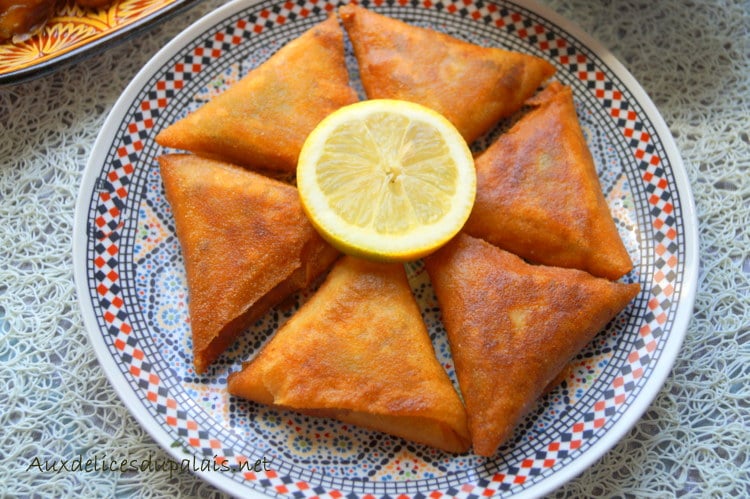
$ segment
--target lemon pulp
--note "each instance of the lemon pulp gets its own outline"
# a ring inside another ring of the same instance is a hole
[[[417,104],[392,100],[368,100],[339,109],[321,122],[305,141],[298,164],[297,179],[302,204],[312,223],[326,239],[343,252],[381,260],[404,261],[419,258],[441,246],[460,230],[470,213],[476,191],[476,178],[472,156],[464,140],[449,121],[437,113]]]

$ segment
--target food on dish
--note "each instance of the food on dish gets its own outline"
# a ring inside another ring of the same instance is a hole
[[[11,40],[16,44],[29,38],[42,28],[55,13],[56,9],[60,4],[60,0],[0,0],[0,42]],[[113,0],[76,0],[77,4],[85,8],[99,8],[108,5]]]
[[[54,13],[57,4],[57,0],[0,0],[0,42],[12,39],[15,42],[19,42],[31,36],[42,27]]]
[[[162,146],[190,151],[204,156],[217,158],[254,169],[290,173],[295,171],[300,150],[307,136],[320,121],[332,111],[358,100],[356,93],[349,85],[349,79],[344,57],[343,32],[334,15],[283,47],[269,59],[251,71],[242,79],[194,112],[163,130],[157,135],[156,140]]]
[[[530,55],[472,44],[432,30],[415,26],[384,16],[354,5],[346,5],[339,9],[341,18],[352,42],[362,83],[368,98],[387,98],[412,101],[434,109],[448,118],[459,130],[467,142],[471,142],[492,128],[501,118],[509,116],[521,108],[525,100],[535,93],[538,86],[555,72],[554,67],[543,59]]]
[[[473,447],[477,455],[492,456],[535,401],[567,376],[573,356],[638,294],[640,285],[613,282],[633,267],[611,216],[577,117],[571,89],[554,81],[533,98],[538,86],[555,72],[553,66],[537,57],[474,45],[350,5],[338,10],[353,46],[368,101],[358,103],[344,61],[343,32],[333,15],[284,47],[228,90],[157,135],[158,144],[197,153],[165,155],[158,159],[186,265],[196,372],[201,373],[257,318],[288,295],[308,286],[340,256],[312,227],[346,252],[381,260],[417,259],[448,243],[424,260],[443,315],[465,406],[438,361],[402,265],[342,257],[322,285],[256,356],[228,378],[229,393],[252,401],[315,416],[330,417],[459,454]],[[406,230],[435,232],[430,220],[458,200],[465,211],[441,241],[424,252],[384,251],[383,244]],[[474,161],[466,144],[526,104],[533,108]],[[297,174],[299,189],[225,161],[267,173]],[[329,218],[334,215],[346,221],[332,229]],[[464,234],[453,237],[467,218]],[[356,231],[369,228],[368,240]]]
[[[244,364],[242,370],[231,374],[228,379],[228,392],[239,397],[312,415],[332,417],[345,422],[381,431],[451,452],[465,452],[470,447],[465,410],[448,376],[436,359],[432,344],[407,280],[403,265],[370,262],[345,255],[334,267],[321,287],[311,298],[276,334],[254,359]]]
[[[167,199],[173,211],[176,231],[182,251],[187,277],[195,370],[201,374],[230,345],[239,334],[270,308],[291,294],[307,286],[333,263],[338,253],[320,238],[303,213],[296,188],[236,166],[191,155],[161,155],[159,162]]]
[[[555,81],[531,100],[529,104],[536,107],[523,117],[476,159],[477,191],[475,206],[463,230],[472,236],[479,237],[535,263],[582,269],[596,276],[617,279],[632,269],[633,264],[619,235],[600,185],[595,165],[578,121],[571,89]]]
[[[308,137],[301,152],[297,170],[297,183],[303,207],[313,224],[326,239],[343,252],[383,261],[404,261],[415,260],[431,252],[452,238],[463,226],[472,209],[476,186],[476,175],[472,154],[463,138],[449,121],[433,110],[411,102],[386,99],[364,101],[343,107],[325,118]]]
[[[510,435],[514,427],[571,359],[614,317],[638,294],[641,285],[613,282],[578,270],[528,264],[518,257],[479,239],[462,234],[426,259],[426,267],[438,299],[467,413],[475,454],[490,457]]]

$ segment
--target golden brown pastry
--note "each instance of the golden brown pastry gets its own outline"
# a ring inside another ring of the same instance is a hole
[[[159,160],[167,198],[174,215],[177,236],[181,246],[187,276],[195,371],[201,373],[249,326],[261,315],[289,295],[305,287],[332,264],[339,254],[319,237],[303,213],[296,188],[232,165],[191,155],[163,155]]]
[[[430,107],[447,117],[459,130],[467,142],[471,142],[486,132],[502,118],[510,115],[521,108],[525,100],[532,95],[540,84],[555,72],[554,67],[543,59],[516,52],[478,46],[429,29],[418,27],[380,15],[355,5],[345,5],[338,10],[351,40],[358,63],[361,79],[368,98],[388,98],[412,101]]]
[[[274,405],[308,414],[331,417],[353,424],[385,432],[451,452],[465,452],[469,447],[465,410],[449,378],[435,357],[433,347],[408,283],[403,265],[376,263],[345,256],[336,264],[319,290],[276,334],[255,359],[244,364],[242,370],[228,376],[228,389],[231,394],[264,404]]]
[[[0,42],[12,39],[14,42],[23,40],[27,38],[43,27],[49,18],[54,14],[56,7],[59,2],[56,0],[0,0]]]
[[[358,101],[356,92],[350,87],[344,57],[343,33],[335,17],[331,16],[282,48],[268,60],[253,70],[241,80],[191,114],[160,132],[155,139],[162,146],[191,151],[200,155],[218,158],[250,168],[289,173],[295,173],[298,155],[307,136],[324,117],[340,107]]]
[[[41,30],[50,19],[54,16],[58,6],[65,3],[60,0],[0,0],[0,42],[11,40],[15,43],[23,42]],[[113,3],[113,0],[76,0],[76,4],[84,8],[101,8]]]
[[[481,240],[461,234],[426,260],[426,266],[439,302],[468,416],[469,425],[475,453],[484,456],[493,455],[538,398],[575,355],[618,313],[636,296],[640,289],[639,283],[625,284],[594,277],[584,271],[527,264],[520,258]]]
[[[619,235],[601,188],[593,160],[578,122],[571,89],[555,82],[528,103],[537,107],[526,115],[475,160],[477,172],[477,192],[474,208],[464,228],[465,233],[481,238],[533,262],[549,265],[582,269],[596,276],[617,279],[632,269],[632,262]]]

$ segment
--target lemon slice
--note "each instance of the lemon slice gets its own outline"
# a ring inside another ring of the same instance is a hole
[[[470,214],[476,193],[476,175],[472,155],[466,143],[454,126],[443,116],[421,105],[398,100],[376,99],[364,101],[341,108],[324,119],[307,138],[300,153],[297,170],[297,183],[303,207],[312,223],[325,239],[344,253],[384,261],[409,261],[425,256],[449,241],[462,227]]]

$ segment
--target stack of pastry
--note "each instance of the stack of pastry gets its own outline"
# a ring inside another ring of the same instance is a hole
[[[532,108],[475,160],[478,180],[476,204],[463,232],[424,261],[440,306],[456,368],[460,396],[437,359],[402,265],[371,262],[340,255],[321,239],[304,216],[295,187],[270,177],[293,173],[302,143],[318,122],[334,110],[359,99],[349,85],[344,56],[344,33],[335,14],[303,34],[212,101],[162,131],[155,140],[164,147],[188,150],[194,154],[166,154],[159,159],[168,201],[172,206],[187,271],[195,370],[201,374],[258,317],[284,298],[310,284],[333,265],[324,283],[256,356],[228,378],[228,392],[257,402],[352,423],[453,452],[473,451],[486,457],[494,454],[518,422],[582,347],[635,297],[640,285],[615,282],[633,267],[610,214],[577,119],[571,89],[553,81],[537,94],[537,89],[555,73],[550,63],[533,56],[472,44],[350,5],[337,12],[351,41],[366,97],[410,100],[432,108],[449,118],[469,143],[484,135],[503,119],[527,106]]]

